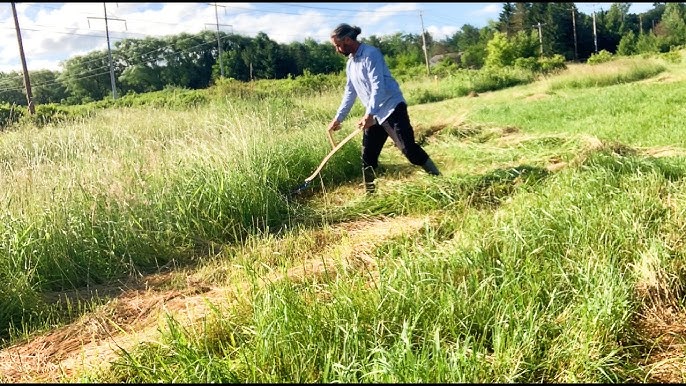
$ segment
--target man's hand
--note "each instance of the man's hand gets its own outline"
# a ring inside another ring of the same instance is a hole
[[[376,124],[376,119],[370,114],[366,114],[368,115],[363,116],[361,120],[358,123],[358,128],[367,129],[375,124]]]
[[[338,121],[334,119],[329,125],[327,129],[329,131],[336,131],[340,129],[341,127],[341,123]]]

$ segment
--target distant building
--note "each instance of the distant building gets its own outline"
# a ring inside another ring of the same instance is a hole
[[[429,63],[430,67],[433,67],[445,58],[449,58],[452,59],[455,64],[459,65],[461,61],[461,57],[462,53],[458,52],[459,53],[449,53],[436,55],[432,56],[429,60]]]

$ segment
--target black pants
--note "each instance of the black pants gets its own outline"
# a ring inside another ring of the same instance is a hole
[[[375,124],[364,131],[362,142],[362,162],[363,170],[368,167],[377,168],[380,153],[389,135],[396,146],[408,160],[413,165],[421,166],[428,160],[429,156],[415,141],[414,132],[410,122],[406,103],[400,103],[396,107],[391,115],[381,124]]]

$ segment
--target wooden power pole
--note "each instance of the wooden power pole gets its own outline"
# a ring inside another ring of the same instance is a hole
[[[594,44],[595,52],[597,55],[598,51],[597,37],[596,22],[596,14],[595,9],[592,15],[594,17],[592,18],[593,24],[593,28]]]
[[[419,12],[422,28],[422,34],[423,50],[425,58],[426,65],[427,71],[427,75],[431,74],[430,73],[429,59],[428,58],[426,41],[424,27],[422,13],[421,11]]]
[[[540,48],[540,55],[543,56],[543,48],[542,35],[542,31],[541,27],[544,25],[546,25],[545,23],[543,24],[539,22],[537,24],[532,26],[533,27],[537,27],[538,29],[539,40]]]
[[[577,36],[576,28],[575,15],[575,8],[573,5],[571,9],[572,13],[573,30],[574,44],[574,55],[575,61],[578,60]]]
[[[35,114],[35,108],[33,102],[30,80],[25,58],[20,30],[15,4],[13,1],[11,4],[16,30],[21,60],[23,72],[23,76],[26,92],[27,102],[29,111],[31,115]]]

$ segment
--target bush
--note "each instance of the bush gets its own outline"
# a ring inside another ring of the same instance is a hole
[[[588,64],[593,65],[608,62],[614,59],[612,54],[610,52],[603,49],[598,53],[596,54],[592,54],[587,61]]]
[[[673,50],[671,51],[666,53],[662,53],[657,57],[659,57],[670,63],[677,64],[681,62],[682,58],[681,52],[677,50]]]
[[[28,108],[23,106],[16,105],[14,104],[4,103],[0,105],[0,128],[4,129],[21,120],[23,116],[28,115]]]
[[[532,82],[534,78],[534,74],[531,71],[510,67],[508,68],[484,68],[478,71],[471,81],[471,90],[481,93],[482,92],[499,90],[517,85],[526,84]]]
[[[338,74],[312,74],[309,70],[305,70],[303,75],[297,77],[292,81],[293,85],[293,93],[300,95],[320,94],[327,91],[341,89],[345,82],[345,77]]]
[[[545,74],[554,73],[558,72],[567,68],[564,56],[556,54],[552,57],[547,57],[539,59],[539,64],[540,66],[539,71]]]
[[[67,106],[54,103],[46,104],[37,105],[35,109],[35,114],[29,115],[28,113],[21,117],[20,122],[30,123],[39,127],[54,123],[59,123],[73,121],[77,119],[87,117],[91,115],[95,109],[91,106],[85,105]]]
[[[533,57],[529,57],[525,58],[517,58],[514,63],[514,67],[518,69],[522,69],[534,72],[539,72],[541,69],[541,64],[537,58]]]

